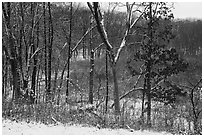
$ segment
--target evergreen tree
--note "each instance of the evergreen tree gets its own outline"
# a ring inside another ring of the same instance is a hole
[[[147,98],[147,102],[144,104],[147,104],[146,113],[147,111],[147,127],[150,128],[151,126],[151,102],[152,98],[156,99],[160,101],[165,101],[165,103],[170,103],[175,101],[175,96],[179,94],[179,95],[183,95],[180,88],[173,84],[167,79],[170,77],[177,74],[182,71],[185,71],[188,65],[178,54],[174,48],[169,47],[170,40],[174,38],[172,31],[172,24],[171,20],[173,19],[173,15],[170,9],[166,3],[162,2],[158,3],[154,3],[150,2],[151,3],[144,3],[148,8],[147,12],[143,16],[146,21],[145,25],[136,27],[140,33],[142,41],[140,46],[137,50],[133,57],[128,61],[128,68],[134,76],[137,72],[131,64],[132,61],[143,62],[145,70],[144,75],[144,85],[143,90]]]

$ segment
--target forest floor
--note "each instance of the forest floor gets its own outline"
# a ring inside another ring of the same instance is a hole
[[[47,125],[39,123],[33,123],[19,122],[8,120],[3,119],[2,122],[2,134],[5,135],[170,135],[170,133],[162,132],[146,131],[136,131],[130,132],[130,130],[124,129],[109,129],[103,128],[105,129],[99,129],[96,127],[91,127],[79,125],[71,125],[69,124],[65,125],[61,124],[55,125]]]

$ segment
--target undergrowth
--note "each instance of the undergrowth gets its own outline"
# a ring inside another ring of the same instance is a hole
[[[25,103],[21,104],[17,104],[6,102],[4,102],[2,106],[2,117],[5,119],[9,119],[13,121],[25,121],[29,123],[32,122],[42,123],[47,125],[52,124],[56,125],[61,124],[65,125],[70,124],[70,125],[74,124],[78,124],[86,126],[93,126],[99,128],[113,128],[111,129],[120,128],[125,128],[130,130],[141,130],[146,129],[145,124],[141,122],[140,115],[141,109],[137,106],[130,106],[129,107],[127,103],[123,103],[121,111],[121,115],[119,119],[115,116],[113,108],[112,110],[110,107],[106,113],[105,110],[104,104],[102,104],[97,108],[93,105],[87,104],[83,104],[83,106],[79,105],[77,106],[64,103],[64,104],[57,105],[50,103],[26,104]],[[161,113],[155,113],[153,108],[152,116],[153,116],[152,126],[151,130],[158,131],[164,131],[169,132],[175,134],[192,134],[192,132],[184,130],[184,132],[176,127],[178,125],[172,125],[169,127],[164,126],[164,119],[165,118],[161,117],[162,109],[157,110]]]

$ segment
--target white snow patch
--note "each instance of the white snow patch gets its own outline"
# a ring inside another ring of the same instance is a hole
[[[2,120],[2,134],[5,135],[151,135],[171,135],[168,133],[164,132],[144,131],[136,131],[130,132],[129,130],[125,129],[99,129],[95,127],[84,127],[81,125],[67,125],[65,126],[61,124],[59,125],[46,125],[39,123],[32,123],[20,122],[16,122],[9,120]]]

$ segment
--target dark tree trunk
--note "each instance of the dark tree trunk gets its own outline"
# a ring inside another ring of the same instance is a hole
[[[144,121],[145,123],[144,119],[144,115],[145,105],[144,107],[145,103],[145,99],[146,87],[146,80],[144,76],[144,82],[143,89],[144,89],[142,93],[142,109],[141,118],[142,128],[143,131],[144,127]]]
[[[47,101],[50,101],[51,99],[51,94],[52,96],[51,89],[51,80],[52,68],[51,64],[52,66],[52,51],[53,35],[53,30],[52,17],[50,3],[49,1],[48,3],[49,19],[49,25],[48,23],[49,28],[48,26],[49,31],[48,36],[49,42],[48,46],[49,44],[48,51],[48,80],[47,95]]]
[[[109,84],[108,79],[108,52],[106,49],[106,100],[105,107],[105,111],[107,114],[108,106],[109,92],[109,87],[108,89]]]
[[[20,2],[20,9],[21,23],[20,32],[19,36],[20,34],[19,39],[19,46],[18,50],[19,56],[18,54],[19,65],[21,73],[22,80],[24,81],[24,76],[23,67],[22,54],[23,56],[22,52],[23,54],[22,49],[23,45],[24,31],[24,9],[23,11],[24,7],[24,3],[22,2]]]
[[[43,23],[44,27],[44,64],[45,78],[45,90],[47,94],[47,86],[48,88],[47,83],[48,83],[47,80],[47,42],[46,27],[46,4],[47,3],[43,2],[43,9],[44,23],[43,21],[44,25]]]
[[[32,104],[35,102],[36,87],[36,82],[37,70],[38,56],[36,55],[34,55],[33,60],[33,69],[32,73],[31,86],[32,93],[30,97],[30,100]],[[38,21],[37,25],[36,44],[33,44],[33,55],[38,47],[39,43],[39,23]]]
[[[92,29],[90,32],[90,69],[89,84],[89,103],[92,104],[93,104],[93,86],[94,82],[93,84],[94,72],[94,52],[93,47],[92,43],[93,45],[92,40]],[[91,16],[90,27],[92,27],[93,19]]]
[[[72,37],[71,39],[72,35],[72,1],[70,4],[70,22],[69,26],[70,24],[69,29],[70,27],[69,31],[69,35],[68,46],[69,44],[68,51],[68,61],[67,76],[67,82],[66,85],[67,83],[66,87],[67,85],[66,90],[66,103],[68,103],[69,89],[69,83],[70,71],[70,67],[71,53],[71,44],[72,40],[71,42]]]
[[[147,87],[146,93],[147,95],[147,127],[150,128],[151,126],[151,79],[150,74],[151,68],[149,63],[148,62],[147,69],[146,79]]]
[[[119,95],[118,84],[116,70],[116,66],[115,61],[112,65],[112,72],[113,76],[114,88],[114,92],[113,93],[114,99],[115,113],[116,115],[120,115],[120,110]]]

